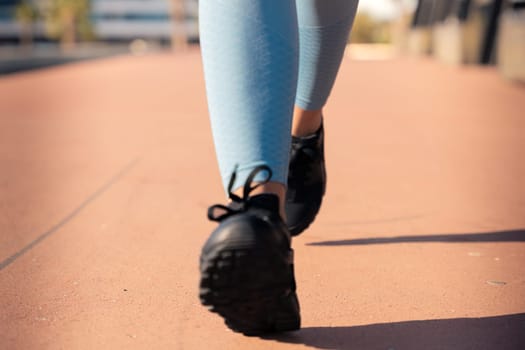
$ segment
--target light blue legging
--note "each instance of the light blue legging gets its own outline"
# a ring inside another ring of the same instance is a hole
[[[334,83],[344,51],[359,0],[200,0],[200,32],[202,53],[210,117],[219,166],[225,189],[233,171],[237,169],[235,189],[243,185],[251,170],[260,165],[268,165],[273,171],[272,180],[286,185],[291,137],[290,132],[294,103],[305,110],[317,110],[324,106]]]

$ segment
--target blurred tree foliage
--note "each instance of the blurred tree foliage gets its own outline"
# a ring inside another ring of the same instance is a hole
[[[32,3],[25,0],[17,5],[15,9],[15,17],[20,26],[20,43],[25,46],[30,46],[33,42],[33,26],[34,22],[38,19],[39,15],[38,8]]]
[[[33,23],[38,17],[38,9],[30,2],[26,1],[22,1],[16,6],[15,11],[15,16],[20,22]]]
[[[392,27],[391,22],[378,20],[371,16],[365,12],[359,12],[356,16],[352,30],[350,40],[353,43],[390,43],[392,40]]]
[[[73,47],[79,39],[86,40],[94,39],[92,28],[90,21],[90,7],[89,0],[48,0],[43,6],[43,10],[46,28],[50,37],[54,39],[60,40],[62,47],[66,49]]]

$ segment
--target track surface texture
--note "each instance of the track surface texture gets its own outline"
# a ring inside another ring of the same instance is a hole
[[[402,58],[381,61],[356,61],[346,57],[325,115],[328,187],[321,211],[313,226],[292,241],[303,328],[297,332],[263,338],[243,336],[226,329],[221,318],[201,306],[198,297],[198,265],[200,249],[215,225],[204,218],[208,205],[224,202],[209,126],[199,51],[195,49],[183,53],[117,57],[0,77],[0,348],[5,349],[428,349],[525,349],[525,87],[502,79],[495,68],[446,66],[430,59]]]

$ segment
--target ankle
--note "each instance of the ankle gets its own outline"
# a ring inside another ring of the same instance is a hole
[[[272,194],[276,195],[279,199],[279,209],[280,215],[284,222],[286,222],[285,205],[285,199],[286,189],[285,185],[277,182],[269,182],[259,186],[252,191],[250,195],[268,194]],[[243,189],[239,189],[234,192],[238,195],[242,196]],[[252,186],[256,186],[253,183]]]
[[[298,137],[302,137],[307,136],[313,134],[318,131],[321,126],[322,122],[322,109],[310,111],[304,110],[298,107],[295,107],[293,120],[292,127],[292,136]]]

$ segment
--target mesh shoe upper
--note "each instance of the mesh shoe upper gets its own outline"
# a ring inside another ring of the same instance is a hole
[[[285,207],[287,218],[287,225],[292,235],[298,235],[308,227],[314,220],[320,208],[326,188],[326,175],[324,153],[324,127],[321,125],[320,129],[314,134],[304,137],[293,137],[292,141],[288,181],[288,186]]]

